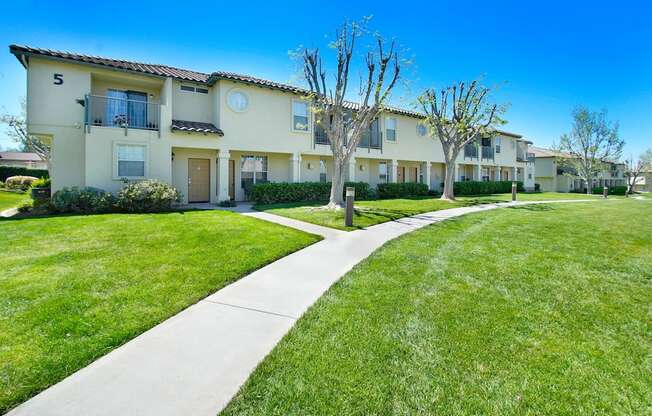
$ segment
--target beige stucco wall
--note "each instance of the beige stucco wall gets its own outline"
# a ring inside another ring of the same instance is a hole
[[[187,195],[187,158],[192,154],[212,155],[213,160],[218,152],[230,153],[236,167],[236,199],[242,199],[244,195],[240,186],[240,159],[243,154],[268,155],[270,181],[292,181],[292,158],[300,157],[300,181],[319,181],[319,158],[328,160],[328,181],[333,173],[329,146],[313,144],[312,122],[308,133],[292,130],[292,101],[302,98],[295,94],[224,80],[209,88],[208,94],[180,91],[180,85],[198,85],[158,77],[31,57],[28,70],[28,123],[30,132],[53,139],[52,171],[54,191],[62,186],[87,185],[115,191],[123,185],[115,175],[115,144],[122,142],[144,143],[148,146],[148,177],[171,182]],[[390,175],[392,159],[402,166],[416,167],[421,173],[426,161],[432,163],[430,179],[431,187],[438,190],[443,179],[443,156],[439,141],[417,135],[418,119],[389,113],[381,115],[380,125],[383,133],[383,150],[361,148],[356,151],[353,176],[355,180],[369,182],[373,187],[379,182],[378,167],[380,161],[387,161]],[[84,127],[85,109],[75,101],[89,94],[105,95],[109,88],[137,90],[149,93],[151,102],[161,102],[161,132],[130,129],[125,136],[124,128],[92,127],[88,133]],[[224,135],[172,132],[170,126],[172,118],[192,121],[211,122],[224,131]],[[524,166],[516,162],[516,138],[503,135],[500,154],[496,154],[495,161],[481,161],[481,165]],[[227,104],[228,93],[238,89],[248,95],[249,107],[245,112],[232,111]],[[396,142],[385,141],[385,120],[389,116],[397,119]],[[460,175],[466,168],[467,176],[472,177],[478,162],[464,161],[462,154],[458,161],[471,164],[460,168]],[[53,73],[63,74],[64,85],[53,85]],[[175,152],[175,164],[171,160],[172,149],[179,149],[180,153]],[[418,175],[405,180],[420,180]]]

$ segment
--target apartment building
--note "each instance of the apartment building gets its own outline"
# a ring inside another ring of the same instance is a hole
[[[559,152],[549,149],[532,146],[531,151],[535,157],[535,181],[540,187],[541,191],[564,192],[586,192],[586,183],[575,174],[572,169],[559,163],[559,158],[570,158],[573,156],[568,153]],[[609,162],[605,164],[605,169],[596,176],[591,187],[616,186],[625,186],[627,183],[625,172],[625,164]]]
[[[14,45],[9,50],[27,70],[27,121],[29,132],[51,142],[53,191],[65,186],[90,186],[117,192],[125,181],[153,178],[171,183],[184,194],[185,202],[216,202],[229,199],[244,200],[247,185],[263,182],[331,181],[332,161],[327,136],[315,121],[304,98],[307,91],[295,86],[228,72],[204,73],[162,65],[148,64]],[[386,108],[362,139],[348,168],[348,180],[369,182],[373,187],[382,182],[421,182],[436,190],[441,189],[444,175],[444,158],[439,142],[429,137],[420,113],[397,108]],[[530,143],[517,134],[502,132],[466,148],[456,163],[456,180],[522,180],[527,188],[534,188],[534,158],[528,150]]]

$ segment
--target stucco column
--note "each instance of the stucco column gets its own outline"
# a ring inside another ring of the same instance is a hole
[[[391,165],[390,163],[391,169],[391,182],[393,183],[397,183],[397,177],[398,165],[398,161],[396,160],[391,160]]]
[[[473,180],[476,181],[480,181],[481,179],[482,167],[479,163],[478,165],[474,166],[473,176]]]
[[[459,164],[455,163],[454,166],[454,181],[460,181],[459,168]]]
[[[349,161],[348,168],[348,181],[351,182],[355,182],[356,161],[355,157],[351,157]]]
[[[229,200],[229,166],[230,152],[227,150],[220,150],[217,160],[218,160],[218,202],[221,201]]]
[[[160,115],[159,127],[160,131],[169,131],[171,127],[172,119],[172,101],[173,85],[172,78],[169,77],[165,79],[164,84],[161,90],[160,109]]]
[[[300,182],[301,180],[300,176],[301,164],[301,154],[299,153],[294,153],[290,158],[291,176],[292,182]]]
[[[510,180],[512,181],[516,181],[518,179],[517,176],[517,167],[513,167],[511,168],[510,177],[511,175]]]
[[[423,175],[425,179],[425,182],[428,188],[428,190],[431,190],[432,189],[431,182],[431,162],[425,162],[425,175]]]
[[[500,181],[501,179],[501,170],[502,170],[501,166],[497,166],[495,169],[495,181]]]

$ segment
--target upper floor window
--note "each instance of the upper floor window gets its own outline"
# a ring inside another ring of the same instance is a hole
[[[497,153],[501,153],[501,137],[496,137],[495,140],[495,152]]]
[[[197,87],[196,86],[195,91],[198,93],[204,94],[208,94],[209,90],[205,88]]]
[[[117,170],[116,168],[117,177],[122,178],[142,178],[146,176],[146,160],[147,146],[145,145],[131,144],[116,144],[116,158]]]
[[[228,93],[227,102],[228,106],[235,112],[243,112],[247,110],[249,105],[249,97],[243,91],[239,90],[233,90]]]
[[[390,117],[389,117],[385,119],[385,123],[386,139],[389,141],[396,141],[396,136],[397,122],[396,118]]]
[[[418,123],[416,127],[417,135],[423,137],[427,135],[427,128],[424,124]]]
[[[298,131],[308,131],[309,127],[309,114],[308,103],[304,101],[293,100],[292,103],[293,127],[293,130]]]
[[[491,147],[491,138],[482,138],[481,141],[481,145],[485,147]]]
[[[195,87],[186,85],[180,85],[180,90],[182,91],[191,92],[195,92]]]

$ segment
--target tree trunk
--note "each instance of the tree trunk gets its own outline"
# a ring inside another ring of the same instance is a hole
[[[443,192],[441,198],[443,200],[455,200],[454,192],[455,170],[455,163],[446,162],[445,168],[444,187]]]
[[[344,176],[345,172],[342,166],[339,165],[335,159],[334,162],[334,170],[332,178],[331,190],[330,195],[329,202],[326,208],[333,209],[341,209],[344,205],[343,195],[344,189]]]

